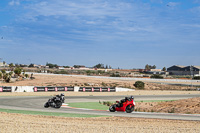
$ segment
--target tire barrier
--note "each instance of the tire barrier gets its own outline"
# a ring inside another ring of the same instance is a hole
[[[116,92],[116,88],[114,87],[80,87],[79,90],[79,92]]]
[[[64,86],[66,87],[34,87],[34,92],[46,92],[59,91],[74,91],[74,87],[68,86]]]
[[[0,92],[12,92],[12,87],[2,86],[4,87],[0,87]]]

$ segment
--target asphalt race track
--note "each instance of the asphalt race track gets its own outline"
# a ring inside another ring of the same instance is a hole
[[[75,109],[62,107],[59,109],[49,108],[45,108],[43,107],[45,102],[50,98],[52,97],[48,96],[27,96],[19,97],[15,96],[17,97],[0,97],[0,108],[12,109],[23,110],[39,111],[50,112],[74,113],[83,114],[108,115],[111,116],[129,117],[144,118],[154,118],[165,119],[186,120],[191,120],[200,121],[200,114],[175,114],[169,113],[171,114],[165,113],[160,113],[140,112],[127,113],[123,112],[117,112],[101,111],[93,110]],[[78,102],[87,102],[108,101],[114,101],[119,100],[125,97],[126,96],[68,96],[70,97],[65,97],[65,103]],[[197,95],[149,95],[135,96],[135,101],[142,100],[173,100],[190,98],[195,97],[200,97],[200,94],[195,94]]]

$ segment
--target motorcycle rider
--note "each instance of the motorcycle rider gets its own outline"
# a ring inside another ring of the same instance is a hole
[[[64,93],[62,93],[60,94],[60,98],[62,102],[63,104],[65,99],[64,96],[65,96]]]
[[[48,100],[49,101],[45,103],[44,107],[47,108],[51,106],[52,107],[56,108],[60,108],[62,106],[62,102],[63,104],[65,99],[64,97],[64,93],[59,94],[61,95],[57,95],[52,98]]]
[[[54,97],[53,98],[54,101],[59,100],[61,100],[63,104],[65,99],[64,96],[65,96],[64,93],[59,94],[61,95],[57,95]]]
[[[119,107],[122,107],[124,102],[128,101],[126,100],[130,101],[134,100],[134,96],[131,95],[130,97],[125,97],[125,99],[120,100],[120,102],[118,104]]]

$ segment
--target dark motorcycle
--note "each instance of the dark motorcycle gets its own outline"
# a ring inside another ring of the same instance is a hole
[[[49,101],[45,103],[44,106],[46,108],[51,107],[55,108],[59,108],[63,105],[61,104],[64,103],[64,99],[65,101],[64,96],[62,93],[61,95],[57,95],[54,97],[48,100]]]

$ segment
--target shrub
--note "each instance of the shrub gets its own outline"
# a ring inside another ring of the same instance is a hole
[[[151,76],[151,78],[162,79],[163,79],[163,76],[162,76],[158,74],[155,74]]]
[[[104,87],[108,85],[107,84],[103,82],[100,84]]]
[[[10,73],[9,71],[9,75],[12,76],[13,74],[12,70]]]
[[[25,77],[28,78],[30,76],[27,74],[25,74]]]
[[[109,101],[103,101],[103,105],[109,106],[113,105],[113,103]],[[99,103],[101,104],[100,101]]]
[[[4,75],[6,72],[7,71],[3,69],[2,71],[1,69],[2,74]]]
[[[196,80],[200,80],[200,76],[196,76],[192,79]]]
[[[3,76],[3,75],[0,71],[0,80]]]
[[[120,73],[115,73],[117,74],[113,73],[113,74],[109,76],[112,77],[122,77],[118,74]]]
[[[133,84],[136,88],[140,89],[144,89],[145,83],[141,81],[136,81],[135,84]]]
[[[175,113],[175,108],[170,109],[172,110],[168,110],[168,113]]]
[[[8,83],[9,81],[10,83],[11,76],[7,73],[4,75],[3,76],[4,81]]]

